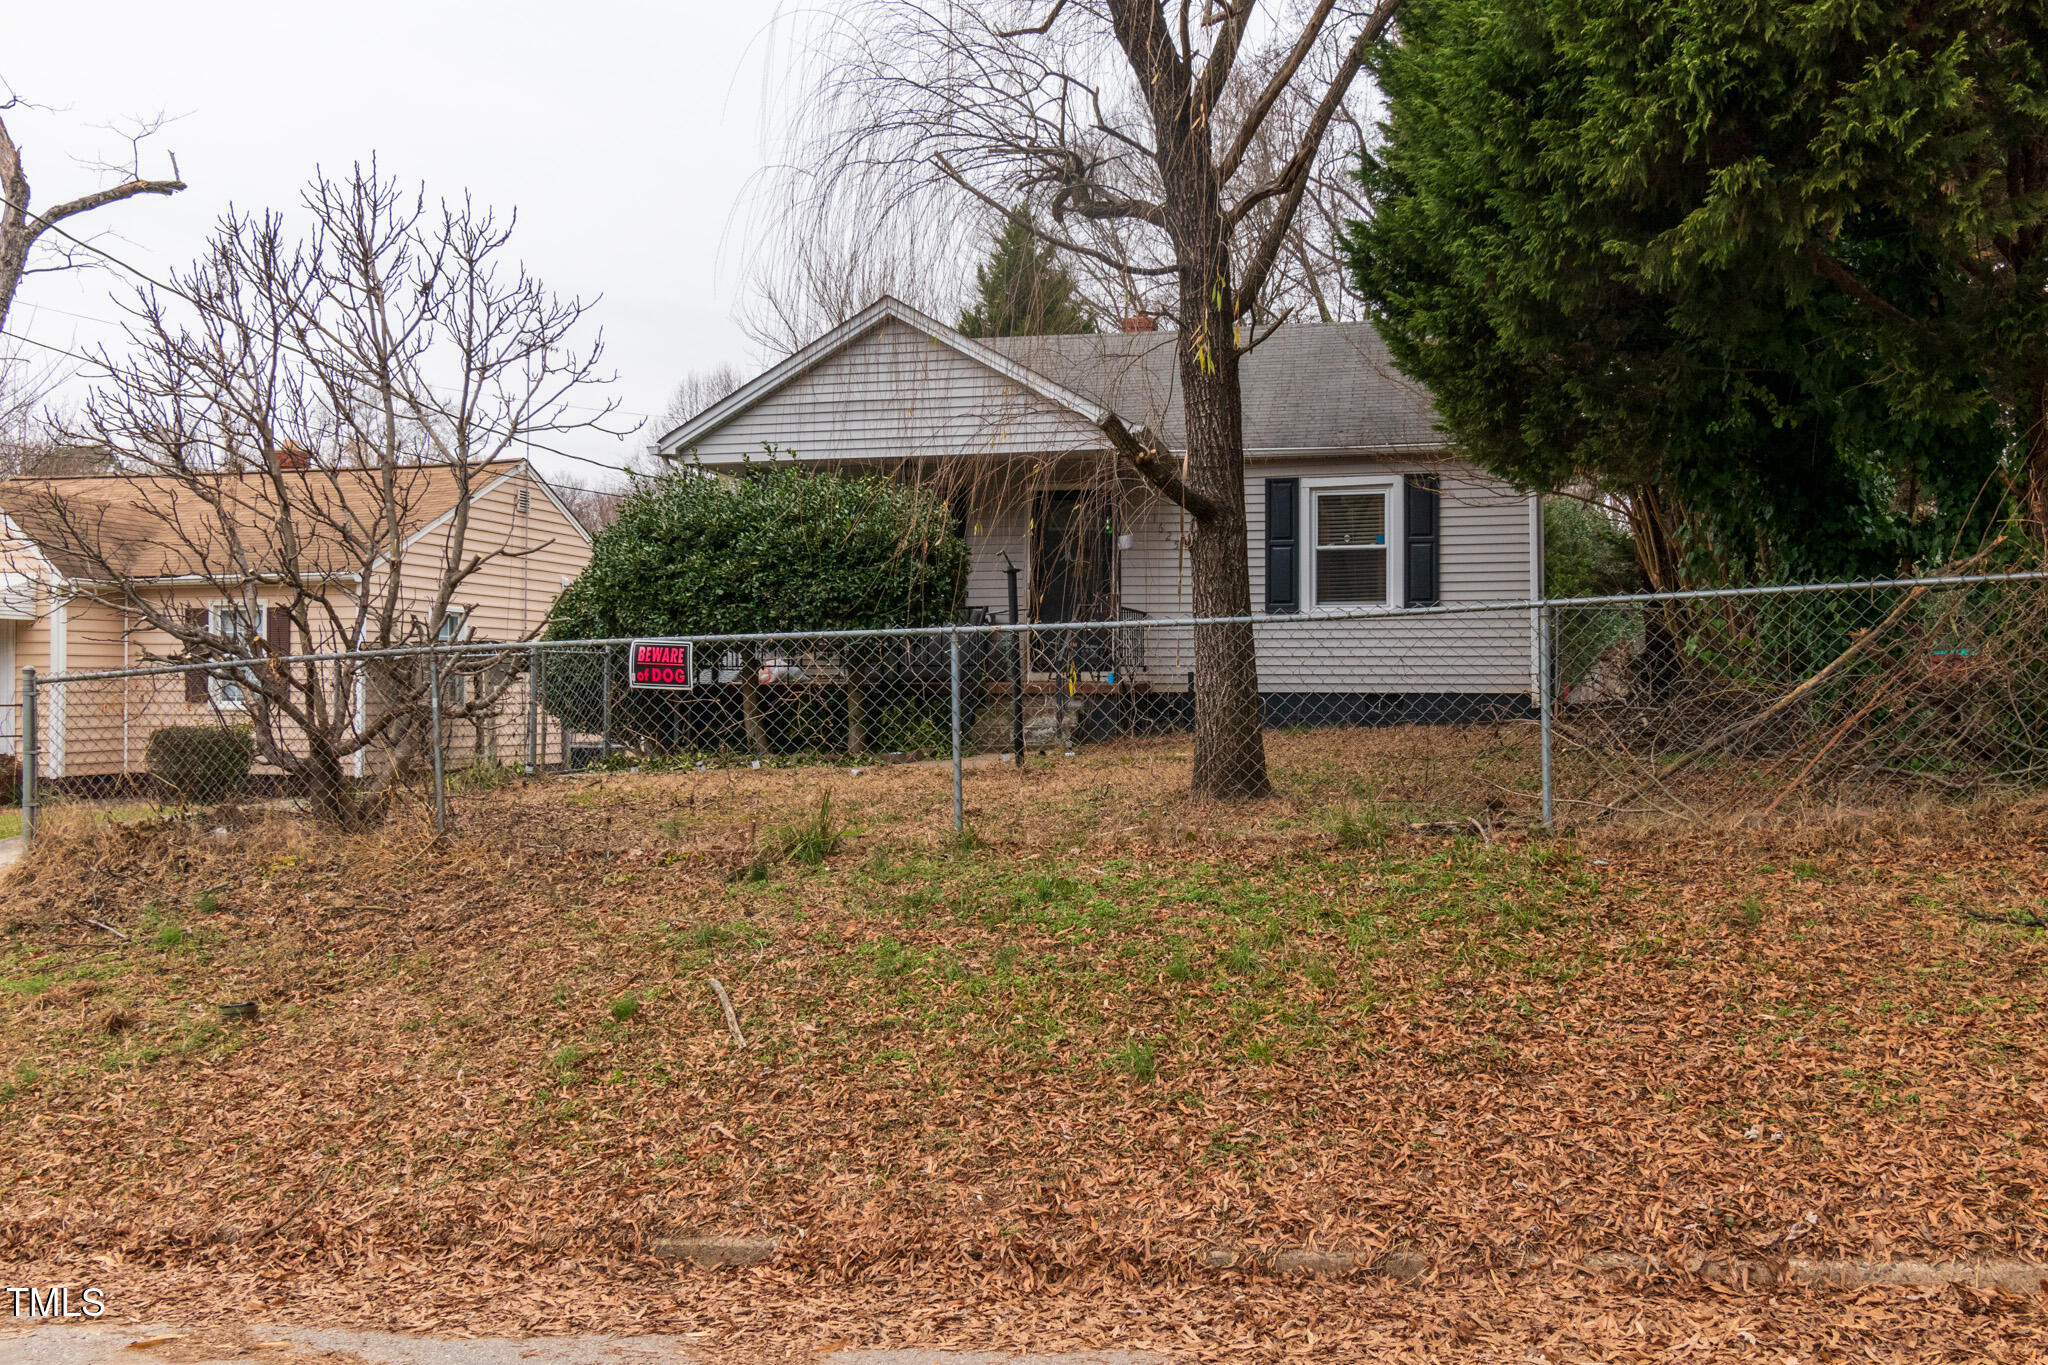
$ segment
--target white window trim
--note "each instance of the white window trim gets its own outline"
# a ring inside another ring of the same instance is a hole
[[[1367,476],[1351,475],[1306,477],[1301,480],[1303,506],[1298,510],[1303,534],[1300,542],[1305,563],[1304,612],[1401,611],[1405,606],[1405,521],[1404,474]],[[1317,544],[1316,499],[1324,493],[1383,493],[1386,498],[1386,602],[1382,604],[1317,604]]]

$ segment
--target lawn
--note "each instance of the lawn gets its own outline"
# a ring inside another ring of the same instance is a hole
[[[91,812],[94,818],[114,822],[130,822],[155,818],[165,813],[163,807],[149,803],[125,802],[74,802],[59,798],[50,798],[41,807],[45,816],[59,809]],[[22,813],[19,805],[0,806],[0,840],[22,834]]]
[[[1366,749],[1299,734],[1274,740],[1284,796],[1243,808],[1189,802],[1183,752],[1143,743],[1018,775],[992,767],[968,775],[973,835],[952,836],[944,768],[585,775],[467,793],[445,846],[408,815],[376,834],[344,839],[271,818],[219,838],[185,825],[52,822],[47,859],[16,875],[0,957],[0,1051],[11,1060],[0,1131],[0,1249],[23,1263],[69,1244],[175,1287],[223,1277],[260,1310],[487,1327],[693,1326],[764,1349],[870,1338],[884,1319],[1035,1344],[1109,1342],[1315,1355],[1351,1347],[1522,1360],[1540,1323],[1582,1322],[1582,1345],[1636,1316],[1649,1354],[1708,1329],[1733,1352],[1808,1349],[1855,1300],[1873,1342],[1947,1342],[1973,1350],[2047,1328],[2036,1306],[1802,1294],[1729,1301],[1681,1271],[1703,1258],[2047,1258],[2043,933],[2020,922],[2048,907],[2048,831],[2040,805],[1846,815],[1767,831],[1638,823],[1552,839],[1498,824],[1410,825]],[[1204,1271],[1205,1251],[1303,1246],[1422,1252],[1441,1278],[1425,1309],[1387,1290]],[[781,1236],[782,1254],[756,1272],[673,1271],[641,1254],[648,1239],[681,1232]],[[1655,1258],[1672,1273],[1654,1286],[1542,1288],[1528,1265],[1613,1251]],[[552,1290],[599,1273],[632,1293],[567,1309]],[[221,1022],[219,1002],[255,999],[257,1025]],[[729,1036],[710,979],[729,989],[745,1045]],[[1442,771],[1474,771],[1447,741]]]

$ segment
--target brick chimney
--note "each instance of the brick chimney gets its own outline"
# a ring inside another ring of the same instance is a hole
[[[1150,333],[1157,331],[1157,317],[1142,311],[1122,318],[1121,329],[1124,333]]]
[[[308,471],[313,465],[313,453],[296,442],[286,441],[275,452],[276,463],[279,470],[286,471]]]

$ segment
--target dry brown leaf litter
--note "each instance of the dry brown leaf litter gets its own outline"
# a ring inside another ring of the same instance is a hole
[[[1630,1250],[1681,1266],[1688,1256],[2043,1259],[2042,935],[1977,923],[1964,911],[2041,906],[2048,874],[2039,806],[1882,814],[1772,832],[1650,826],[1583,833],[1549,860],[1519,831],[1395,836],[1384,850],[1331,851],[1332,773],[1369,772],[1378,736],[1278,740],[1296,797],[1242,810],[1188,804],[1171,747],[1141,746],[1026,776],[988,770],[969,777],[984,849],[944,851],[944,773],[718,773],[557,781],[463,799],[449,849],[408,828],[338,847],[301,828],[251,824],[224,842],[182,827],[73,833],[68,857],[17,880],[10,975],[51,981],[0,999],[11,1052],[37,1071],[6,1104],[0,1252],[17,1263],[69,1245],[71,1268],[133,1279],[145,1304],[167,1276],[243,1284],[265,1308],[433,1331],[705,1330],[737,1351],[880,1343],[876,1323],[932,1341],[1134,1345],[1299,1356],[1413,1350],[1521,1360],[1540,1321],[1575,1324],[1559,1359],[1644,1359],[1677,1349],[1694,1319],[1723,1352],[1749,1348],[1731,1322],[1753,1310],[1818,1352],[1827,1322],[1867,1314],[1869,1342],[1979,1352],[2036,1334],[2038,1307],[1992,1296],[1767,1294],[1759,1311],[1686,1279],[1621,1290],[1508,1272],[1526,1256]],[[1261,901],[1287,900],[1286,937],[1257,951],[1299,960],[1250,984],[1208,961],[1187,980],[1142,957],[1112,991],[1082,967],[1124,940],[1015,916],[984,926],[967,906],[906,908],[913,884],[864,874],[875,856],[928,859],[963,899],[1010,878],[1141,900],[1156,931],[1225,962]],[[1278,1282],[1196,1269],[1201,1249],[1213,1245],[1418,1249],[1436,1259],[1448,1288]],[[825,781],[859,826],[824,870],[735,883],[771,823],[796,818]],[[778,1260],[751,1273],[676,1271],[642,1254],[648,1239],[684,1231],[782,1236]],[[701,978],[710,968],[734,989],[752,1047],[735,1057]],[[132,934],[118,945],[60,913],[84,896]],[[257,997],[266,1015],[253,1030],[211,1024],[214,1001]],[[1052,965],[992,998],[1001,952]],[[1135,1039],[1157,1049],[1149,1081],[1107,1064]],[[642,1011],[620,1026],[604,1010],[632,993]],[[157,945],[173,919],[199,944]]]

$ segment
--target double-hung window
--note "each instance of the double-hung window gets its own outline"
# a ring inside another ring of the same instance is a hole
[[[253,623],[235,605],[217,604],[209,609],[208,629],[213,634],[245,646],[257,639],[267,638],[267,606],[258,605]],[[208,674],[208,691],[214,704],[223,708],[243,709],[247,704],[244,688],[255,686],[255,680],[246,667]]]
[[[1310,530],[1313,537],[1311,602],[1317,607],[1385,606],[1397,601],[1398,562],[1390,553],[1397,513],[1394,494],[1399,485],[1390,483],[1310,488]]]

